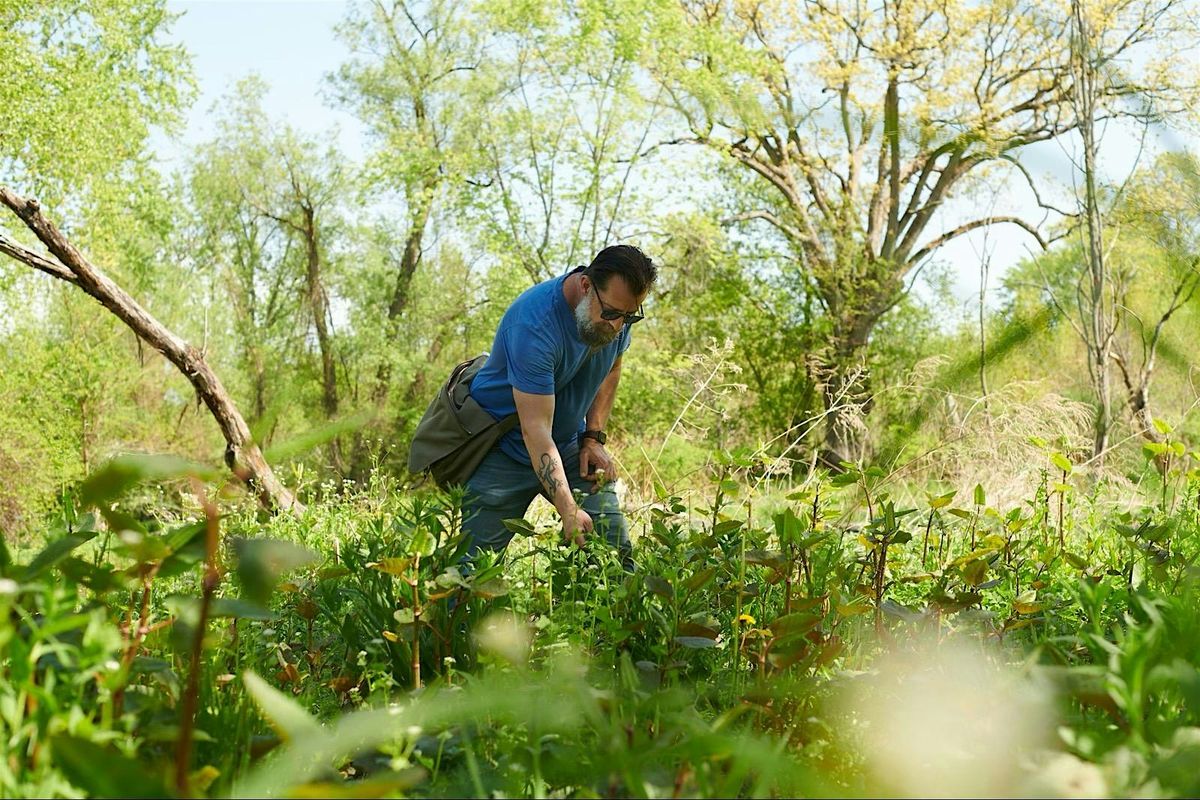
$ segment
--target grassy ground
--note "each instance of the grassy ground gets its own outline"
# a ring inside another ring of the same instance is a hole
[[[187,492],[159,492],[139,504],[138,480],[155,475],[174,487],[187,467],[134,460],[92,478],[82,500],[97,511],[66,522],[39,556],[4,557],[0,790],[5,796],[182,794],[399,796],[1100,795],[1191,796],[1200,791],[1193,765],[1200,756],[1200,629],[1196,487],[1183,472],[1129,506],[1047,456],[1044,481],[1018,504],[992,508],[984,486],[959,496],[893,483],[878,469],[771,487],[734,461],[715,468],[688,498],[669,495],[631,501],[638,567],[627,575],[603,547],[581,551],[560,546],[550,514],[532,513],[503,559],[464,571],[457,498],[408,492],[380,479],[364,492],[313,505],[303,518],[274,518],[196,505]]]

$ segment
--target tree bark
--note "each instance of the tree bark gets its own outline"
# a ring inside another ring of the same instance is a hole
[[[168,329],[82,254],[52,222],[43,215],[37,201],[24,199],[5,187],[0,186],[0,201],[14,212],[60,262],[61,266],[7,241],[1,251],[34,268],[75,284],[125,323],[141,339],[156,349],[183,373],[212,414],[226,441],[225,462],[251,489],[265,509],[298,512],[304,507],[276,477],[252,437],[248,426],[220,380],[199,351]]]
[[[433,206],[433,195],[437,188],[437,178],[430,178],[422,183],[411,218],[409,228],[397,270],[387,313],[385,332],[387,342],[395,341],[400,335],[400,319],[410,300],[410,290],[413,278],[422,258],[423,251],[422,244]],[[385,357],[377,367],[374,384],[371,389],[371,399],[376,414],[382,413],[392,389],[392,365]],[[351,477],[356,480],[364,478],[368,470],[368,452],[367,437],[364,431],[360,431],[355,435],[351,461]]]
[[[822,398],[825,411],[823,448],[819,458],[827,467],[838,472],[842,471],[841,461],[854,462],[867,456],[866,427],[865,421],[873,405],[869,371],[865,358],[870,333],[875,322],[866,318],[840,318],[836,329],[846,333],[835,336],[834,341],[827,349],[825,369],[822,378]]]
[[[301,197],[297,186],[297,199],[302,214],[301,233],[304,239],[306,258],[306,288],[320,353],[322,368],[322,405],[326,418],[332,420],[337,416],[340,404],[337,383],[336,361],[331,333],[329,329],[329,299],[322,280],[320,248],[314,208],[309,202]],[[334,437],[330,443],[330,450],[335,469],[344,476],[347,472],[338,438]]]
[[[399,323],[401,315],[409,304],[411,282],[422,257],[422,242],[432,208],[432,194],[436,186],[431,183],[423,187],[419,204],[413,214],[388,308],[386,329],[389,340],[394,340],[399,334]],[[384,360],[377,371],[375,386],[372,391],[372,399],[378,409],[382,407],[391,392],[391,364]]]
[[[1093,456],[1101,465],[1108,444],[1112,407],[1109,367],[1113,329],[1107,295],[1109,287],[1103,248],[1103,225],[1096,183],[1096,160],[1097,146],[1095,134],[1096,92],[1097,68],[1091,46],[1092,35],[1080,1],[1074,0],[1071,5],[1074,30],[1072,60],[1074,75],[1073,101],[1083,147],[1084,173],[1084,228],[1087,238],[1085,249],[1087,260],[1087,290],[1085,294],[1089,319],[1085,320],[1089,370],[1098,403],[1094,431]]]

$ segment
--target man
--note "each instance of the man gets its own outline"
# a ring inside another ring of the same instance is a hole
[[[629,346],[632,325],[643,318],[641,306],[658,274],[651,260],[635,246],[617,245],[600,250],[590,265],[532,287],[517,298],[501,319],[489,359],[471,383],[470,395],[497,420],[516,412],[520,426],[502,437],[468,481],[464,528],[471,539],[471,552],[505,549],[512,536],[501,520],[522,517],[538,492],[551,501],[562,520],[564,536],[579,546],[593,531],[603,533],[609,544],[617,548],[627,569],[632,566],[628,527],[611,486],[599,480],[613,475],[612,460],[605,448],[607,424],[620,379],[622,355]],[[576,503],[574,491],[582,492],[582,503]]]

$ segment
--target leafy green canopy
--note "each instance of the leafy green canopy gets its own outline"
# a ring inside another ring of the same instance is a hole
[[[0,151],[0,180],[21,190],[35,192],[48,202],[119,172],[123,166],[138,158],[154,124],[172,129],[194,91],[189,58],[182,46],[164,41],[175,16],[166,11],[165,0],[95,0],[83,4],[66,0],[47,0],[31,3],[14,0],[0,0],[0,65]]]

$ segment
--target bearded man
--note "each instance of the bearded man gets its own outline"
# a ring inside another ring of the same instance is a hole
[[[607,424],[619,384],[623,354],[629,346],[632,325],[643,319],[642,304],[658,274],[650,258],[632,245],[617,245],[602,249],[588,266],[529,288],[514,301],[501,319],[488,360],[471,382],[470,395],[498,421],[516,412],[520,425],[499,440],[466,483],[467,495],[463,526],[471,541],[470,553],[504,550],[513,535],[501,521],[522,517],[537,493],[549,499],[561,517],[564,536],[579,546],[593,532],[603,533],[607,542],[618,550],[626,569],[633,568],[628,527],[611,484],[601,479],[613,477],[613,462],[605,448]]]

